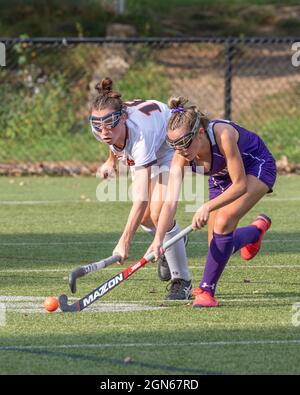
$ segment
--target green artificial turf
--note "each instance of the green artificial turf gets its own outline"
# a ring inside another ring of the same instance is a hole
[[[219,283],[216,296],[221,306],[214,309],[191,309],[191,301],[177,302],[164,302],[166,284],[158,280],[156,264],[150,263],[108,294],[81,313],[69,314],[56,312],[51,314],[43,312],[43,301],[46,296],[57,296],[65,292],[71,297],[82,297],[122,269],[116,264],[100,272],[78,280],[78,293],[72,296],[68,288],[67,277],[70,270],[80,265],[87,264],[110,255],[120,235],[130,209],[130,203],[106,203],[97,201],[95,194],[99,181],[95,178],[50,178],[46,177],[0,178],[0,307],[6,310],[6,322],[0,328],[0,374],[125,374],[129,375],[144,374],[299,374],[300,326],[293,305],[300,302],[300,178],[296,176],[279,177],[274,193],[265,197],[240,223],[245,226],[259,213],[265,213],[272,218],[272,227],[266,235],[261,251],[251,262],[244,262],[238,254],[232,257]],[[187,251],[194,287],[198,284],[202,274],[207,250],[205,229],[191,235]],[[127,265],[142,257],[152,238],[139,230],[134,239]],[[182,228],[190,224],[192,213],[186,213],[183,201],[176,216]]]

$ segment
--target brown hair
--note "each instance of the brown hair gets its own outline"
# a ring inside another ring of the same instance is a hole
[[[181,109],[181,111],[176,112],[172,113],[171,117],[168,123],[168,129],[173,130],[177,129],[184,125],[188,125],[191,130],[194,125],[198,114],[200,115],[200,124],[206,131],[209,121],[207,116],[197,109],[197,107],[192,105],[186,106],[189,100],[181,96],[179,97],[171,97],[168,101],[168,107],[171,109]]]
[[[109,107],[116,111],[121,110],[123,106],[123,102],[121,98],[121,93],[112,90],[113,82],[108,76],[99,82],[95,86],[96,91],[97,89],[98,95],[94,99],[92,105],[92,109],[97,110],[105,109]]]

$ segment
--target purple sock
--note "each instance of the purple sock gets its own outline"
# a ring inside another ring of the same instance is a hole
[[[217,283],[232,253],[233,247],[233,232],[225,235],[215,234],[214,232],[212,240],[210,244],[205,267],[203,276],[201,281],[199,287],[203,290],[210,292],[212,296],[214,296],[216,288]]]
[[[249,244],[254,243],[258,240],[260,235],[260,231],[256,226],[250,225],[250,226],[238,228],[235,230],[233,238],[234,243],[234,247],[233,252],[234,253],[239,250],[243,247]]]

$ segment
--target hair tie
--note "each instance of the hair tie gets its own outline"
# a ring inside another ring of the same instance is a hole
[[[184,113],[185,111],[184,107],[180,105],[176,108],[174,108],[170,111],[173,113]]]

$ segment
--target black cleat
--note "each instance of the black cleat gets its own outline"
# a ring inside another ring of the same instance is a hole
[[[171,274],[169,266],[167,261],[165,255],[162,255],[159,262],[158,267],[158,277],[159,277],[161,281],[170,281],[171,279]],[[183,239],[184,241],[185,246],[186,248],[189,240],[188,235],[187,234]]]
[[[168,290],[168,286],[167,288],[168,292],[165,297],[165,300],[187,300],[191,299],[192,295],[192,286],[191,281],[188,281],[181,279],[176,278],[171,281],[169,285],[170,285]]]

